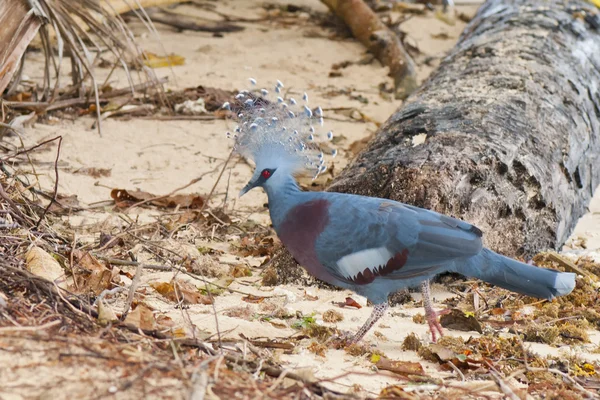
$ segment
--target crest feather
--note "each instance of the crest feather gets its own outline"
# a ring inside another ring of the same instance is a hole
[[[252,160],[256,165],[260,162],[267,163],[275,168],[284,168],[293,174],[307,172],[315,178],[326,170],[326,156],[335,157],[338,151],[329,145],[334,132],[323,130],[323,111],[321,107],[309,108],[308,97],[305,92],[301,104],[293,98],[284,99],[282,92],[284,86],[278,79],[274,88],[274,95],[270,95],[267,89],[244,90],[237,94],[233,104],[225,103],[223,108],[233,111],[238,123],[234,135],[227,131],[227,135],[235,140],[234,150],[244,157]],[[256,80],[250,78],[250,83],[256,86]]]

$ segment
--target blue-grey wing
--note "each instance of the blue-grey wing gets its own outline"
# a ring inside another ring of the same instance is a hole
[[[345,282],[361,284],[372,282],[377,277],[385,277],[389,279],[404,279],[424,275],[430,275],[442,266],[458,259],[470,257],[479,253],[482,248],[481,231],[471,224],[431,211],[387,200],[346,195],[340,195],[331,199],[329,225],[316,241],[316,252],[321,263],[334,275]]]

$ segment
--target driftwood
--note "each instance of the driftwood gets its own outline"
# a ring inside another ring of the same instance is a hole
[[[434,73],[380,129],[365,151],[335,180],[328,190],[357,193],[389,198],[458,217],[475,224],[485,232],[484,240],[487,246],[510,256],[530,256],[541,250],[560,247],[570,235],[578,219],[585,211],[600,181],[600,21],[597,9],[583,1],[488,0],[465,30],[455,48]]]
[[[43,22],[43,18],[37,7],[32,7],[26,2],[22,0],[2,0],[0,3],[0,96],[9,84],[14,74],[19,68],[21,59],[27,47],[38,31]]]
[[[564,243],[587,206],[600,179],[600,20],[593,6],[581,1],[488,0],[464,31],[457,45],[433,74],[380,129],[364,151],[333,181],[328,190],[389,198],[461,218],[475,224],[484,231],[484,245],[507,255],[529,257],[541,250],[556,249]],[[274,284],[303,280],[291,255],[282,250],[274,258],[265,275],[265,283]]]
[[[395,33],[382,22],[379,18],[363,0],[322,0],[349,28],[356,39],[362,43],[382,64],[390,68],[390,75],[394,80],[397,98],[405,98],[413,92],[417,86],[415,65],[412,59]]]

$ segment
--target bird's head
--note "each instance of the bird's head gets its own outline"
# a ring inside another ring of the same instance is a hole
[[[281,93],[284,85],[278,80],[272,97],[266,89],[243,91],[237,94],[234,103],[224,103],[223,108],[234,111],[238,121],[234,134],[228,132],[227,135],[235,140],[234,150],[245,158],[254,162],[256,168],[250,182],[240,191],[240,196],[255,187],[262,187],[266,190],[274,190],[292,176],[308,173],[315,179],[327,169],[325,162],[325,153],[334,157],[338,152],[327,143],[333,138],[333,132],[323,132],[323,113],[320,107],[312,109],[308,106],[308,96],[304,92],[301,105],[292,97],[284,99]],[[254,79],[249,79],[253,86],[257,84]]]

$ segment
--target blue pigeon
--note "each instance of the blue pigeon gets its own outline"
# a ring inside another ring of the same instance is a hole
[[[388,309],[388,295],[405,288],[422,285],[425,308],[434,342],[435,330],[442,332],[430,302],[428,281],[442,272],[454,272],[481,280],[521,294],[539,298],[550,299],[570,293],[575,286],[575,274],[559,272],[530,265],[505,257],[483,247],[481,230],[469,223],[428,210],[386,199],[331,192],[304,192],[300,188],[294,176],[308,172],[315,178],[326,170],[325,157],[338,153],[329,145],[333,132],[322,132],[323,112],[320,107],[308,107],[308,96],[304,94],[302,104],[292,98],[284,100],[280,95],[284,85],[278,80],[275,88],[276,98],[270,100],[266,89],[239,92],[235,104],[225,103],[223,107],[236,112],[239,124],[233,133],[235,151],[254,162],[257,167],[248,184],[241,190],[240,196],[254,188],[261,187],[267,192],[271,221],[281,241],[298,262],[313,276],[338,287],[349,289],[369,299],[375,305],[372,314],[350,341],[356,344]]]

